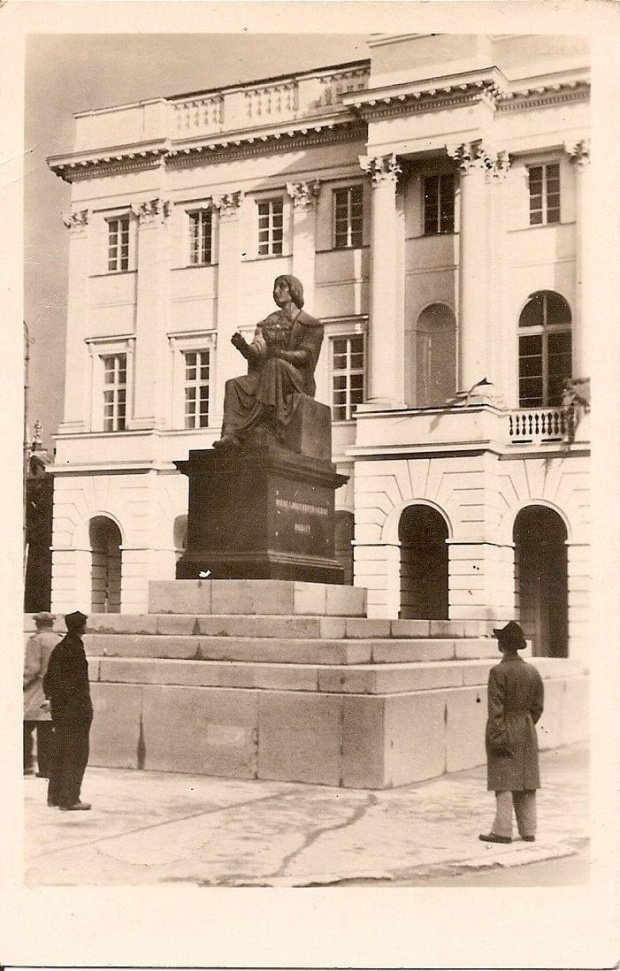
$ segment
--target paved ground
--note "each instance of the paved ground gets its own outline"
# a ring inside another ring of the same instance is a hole
[[[588,808],[588,762],[586,746],[578,745],[540,755],[544,788],[539,792],[539,836],[535,844],[518,841],[502,846],[480,843],[477,835],[490,829],[495,799],[486,789],[484,767],[380,793],[276,782],[244,781],[140,771],[88,768],[82,795],[94,804],[90,813],[65,813],[46,807],[46,782],[35,778],[24,779],[26,811],[26,878],[29,885],[147,885],[181,883],[206,886],[435,885],[480,885],[484,883],[540,885],[541,861],[575,858],[553,868],[551,882],[582,883],[587,876]],[[507,877],[508,868],[524,867],[514,881]]]

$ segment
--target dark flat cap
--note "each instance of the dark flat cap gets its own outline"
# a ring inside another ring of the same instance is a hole
[[[65,623],[68,631],[72,631],[83,627],[88,619],[86,615],[79,611],[76,611],[65,615]]]

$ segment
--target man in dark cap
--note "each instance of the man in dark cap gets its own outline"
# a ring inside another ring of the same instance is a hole
[[[323,338],[323,325],[303,310],[304,301],[302,283],[290,274],[276,277],[273,290],[274,301],[279,309],[258,324],[253,341],[249,345],[240,333],[235,333],[231,339],[232,343],[248,361],[249,374],[226,381],[222,437],[214,446],[239,445],[257,426],[267,426],[280,440],[294,413],[296,400],[295,395],[301,393],[314,397],[316,390],[314,374]]]
[[[56,806],[65,811],[89,810],[91,805],[80,800],[81,786],[89,754],[89,733],[93,715],[88,676],[88,667],[82,639],[86,626],[87,616],[78,610],[65,616],[67,634],[54,649],[51,655],[43,684],[45,695],[50,700],[54,735],[48,796],[48,805]]]
[[[524,841],[534,842],[536,830],[536,789],[540,787],[537,738],[535,726],[543,712],[544,696],[543,682],[537,669],[520,658],[517,652],[527,647],[521,626],[512,620],[504,627],[493,631],[503,656],[502,661],[490,670],[488,681],[488,715],[485,738],[488,763],[487,767],[488,789],[496,792],[496,816],[490,833],[479,835],[481,840],[494,843],[510,843],[512,839],[512,811],[514,807],[519,834]]]

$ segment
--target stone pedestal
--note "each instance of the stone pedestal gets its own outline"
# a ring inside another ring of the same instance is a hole
[[[187,547],[177,566],[177,579],[193,579],[206,575],[214,579],[283,579],[337,584],[343,582],[343,571],[334,555],[334,493],[348,478],[337,473],[332,462],[300,454],[271,444],[264,436],[262,443],[235,448],[192,450],[188,461],[176,462],[177,468],[189,477],[189,501]]]

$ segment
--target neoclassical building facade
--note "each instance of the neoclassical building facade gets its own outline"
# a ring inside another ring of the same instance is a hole
[[[275,275],[292,272],[304,282],[307,310],[325,323],[326,338],[317,370],[317,397],[333,407],[333,460],[350,481],[338,493],[337,543],[348,581],[366,587],[371,617],[520,618],[538,654],[586,656],[588,587],[588,365],[592,268],[588,260],[589,98],[588,50],[579,38],[529,36],[385,35],[369,40],[366,60],[209,91],[78,114],[73,152],[48,160],[54,172],[71,184],[69,289],[64,420],[56,437],[52,609],[144,612],[149,579],[172,579],[184,540],[188,482],[172,464],[219,438],[225,381],[245,369],[229,338],[238,329],[247,336],[272,308],[271,289]]]

